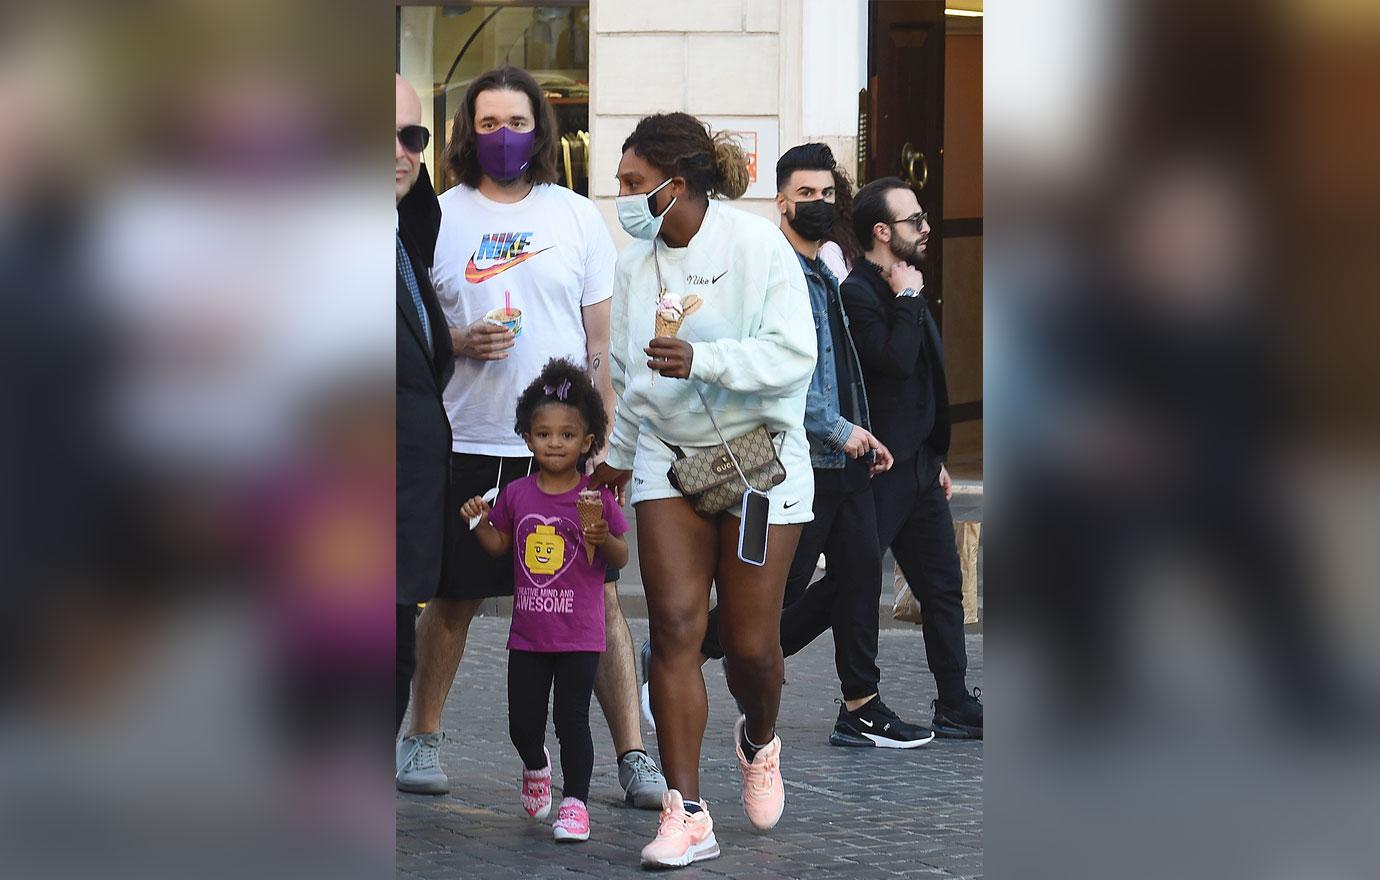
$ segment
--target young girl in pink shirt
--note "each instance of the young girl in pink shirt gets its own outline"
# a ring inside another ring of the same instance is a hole
[[[590,831],[587,802],[594,757],[588,714],[597,665],[605,646],[603,594],[606,569],[625,566],[629,557],[626,520],[609,489],[589,490],[584,465],[606,442],[608,419],[601,398],[585,372],[570,361],[553,359],[518,399],[515,428],[534,455],[537,473],[506,485],[492,508],[480,496],[467,500],[460,513],[469,519],[481,518],[474,533],[482,547],[494,557],[512,553],[515,578],[508,681],[510,737],[523,762],[521,802],[530,816],[544,820],[552,806],[550,757],[544,745],[548,703],[554,686],[554,719],[563,775],[563,796],[552,832],[557,841],[587,841]]]

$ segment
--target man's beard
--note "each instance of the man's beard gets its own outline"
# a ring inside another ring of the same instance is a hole
[[[888,244],[889,249],[893,257],[912,266],[917,266],[922,264],[925,258],[921,250],[920,239],[913,242],[899,241],[894,235],[892,239]]]

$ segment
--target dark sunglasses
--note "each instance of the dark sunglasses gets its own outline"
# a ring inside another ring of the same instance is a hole
[[[927,220],[927,212],[922,211],[917,214],[910,217],[888,221],[884,221],[888,225],[893,225],[907,223],[911,223],[918,234]]]
[[[430,135],[428,129],[420,125],[407,125],[396,130],[397,139],[407,151],[416,154],[421,153],[429,143]]]

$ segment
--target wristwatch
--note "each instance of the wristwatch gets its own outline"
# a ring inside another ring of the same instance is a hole
[[[913,288],[906,288],[896,294],[896,297],[901,298],[911,298],[920,296],[921,291]]]

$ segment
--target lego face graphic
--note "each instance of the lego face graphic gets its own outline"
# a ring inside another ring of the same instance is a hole
[[[532,574],[554,575],[563,568],[565,560],[566,543],[564,538],[556,533],[553,525],[538,525],[526,540],[524,560],[527,568]]]

